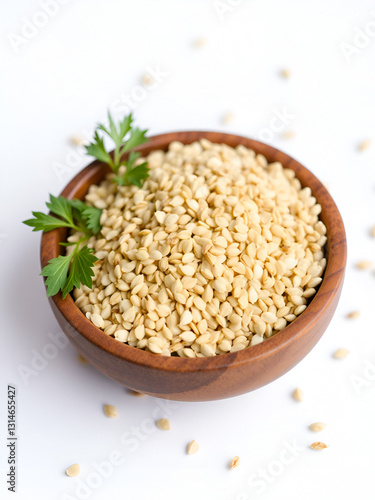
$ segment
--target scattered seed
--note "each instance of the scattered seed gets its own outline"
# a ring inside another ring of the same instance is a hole
[[[328,447],[327,445],[321,442],[315,442],[311,444],[310,447],[311,448],[315,450],[322,450]]]
[[[304,398],[304,394],[302,390],[303,389],[297,388],[293,391],[293,397],[296,401],[301,402],[302,402]]]
[[[77,476],[80,472],[80,465],[76,463],[67,468],[65,472],[68,477],[72,477]]]
[[[282,138],[285,139],[292,139],[296,136],[296,132],[293,130],[287,130],[282,133]]]
[[[354,311],[347,314],[347,316],[348,319],[358,319],[356,318],[360,317],[360,312],[358,311]]]
[[[77,357],[79,362],[84,365],[88,363],[86,359],[80,354],[79,353]]]
[[[325,429],[326,428],[326,424],[321,422],[317,422],[312,424],[308,427],[314,432],[319,432]]]
[[[143,393],[132,390],[130,390],[128,391],[130,395],[137,397],[143,397],[146,395]]]
[[[154,83],[154,79],[150,74],[146,73],[142,76],[142,84],[145,86],[149,86],[153,84]]]
[[[232,470],[239,466],[240,460],[238,456],[237,456],[235,456],[230,463],[230,469]]]
[[[358,147],[359,151],[363,151],[367,150],[370,146],[371,145],[371,141],[370,139],[366,139],[359,143]]]
[[[193,41],[193,46],[197,48],[200,48],[206,45],[207,43],[207,39],[205,37],[201,37]]]
[[[280,71],[280,75],[284,78],[287,79],[291,77],[291,71],[289,69],[285,68]]]
[[[87,140],[85,140],[85,138],[77,134],[70,136],[70,141],[73,145],[78,147],[82,147],[87,144],[88,144]]]
[[[365,260],[360,260],[362,261],[358,261],[356,265],[357,269],[363,270],[367,270],[371,268],[373,264],[372,263],[371,261]]]
[[[157,420],[156,424],[159,429],[164,430],[170,430],[170,422],[168,419],[164,418]]]
[[[222,123],[225,124],[229,124],[233,122],[235,117],[233,113],[229,112],[222,117]]]
[[[187,447],[187,454],[190,455],[197,453],[199,449],[199,446],[195,440],[194,440],[190,442]]]
[[[350,351],[344,348],[339,348],[338,351],[337,349],[333,355],[334,358],[339,359],[343,359],[347,357],[349,355]]]
[[[116,407],[112,405],[106,405],[108,404],[104,405],[104,412],[106,416],[110,418],[114,418],[117,417],[118,413]]]

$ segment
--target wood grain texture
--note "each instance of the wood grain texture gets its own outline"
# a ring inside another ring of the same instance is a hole
[[[136,149],[146,155],[155,148],[165,150],[170,142],[177,140],[187,144],[203,138],[216,143],[223,143],[234,147],[241,144],[265,156],[269,162],[278,161],[295,172],[303,186],[309,186],[322,207],[321,217],[327,228],[327,265],[322,283],[317,293],[304,312],[284,330],[262,343],[241,351],[208,358],[189,359],[176,357],[162,357],[121,343],[107,336],[92,324],[76,306],[70,294],[63,301],[61,293],[49,299],[53,311],[63,331],[82,356],[107,376],[133,390],[168,399],[190,401],[214,400],[238,395],[258,388],[280,377],[304,358],[324,333],[335,311],[343,283],[346,261],[346,237],[343,223],[337,207],[326,189],[316,177],[299,163],[284,153],[260,142],[234,135],[203,131],[197,132],[177,132],[151,137],[148,143]],[[83,198],[91,184],[101,182],[109,168],[96,160],[79,173],[60,194],[69,198]],[[63,250],[58,241],[66,239],[66,232],[63,228],[43,234],[41,248],[41,262],[43,267]]]

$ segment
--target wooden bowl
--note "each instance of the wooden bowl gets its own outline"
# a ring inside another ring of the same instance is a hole
[[[283,330],[262,343],[234,353],[224,354],[208,358],[197,358],[163,357],[126,345],[107,336],[90,322],[78,308],[69,294],[63,301],[60,293],[49,299],[50,304],[58,322],[70,341],[86,360],[107,376],[132,390],[167,399],[189,401],[199,401],[214,400],[239,395],[258,388],[278,378],[300,362],[323,335],[335,311],[342,287],[346,261],[346,240],[345,231],[339,211],[327,190],[315,176],[291,157],[267,145],[244,137],[214,132],[176,132],[151,137],[148,143],[137,149],[145,155],[156,149],[166,150],[169,143],[176,140],[186,144],[205,138],[215,143],[224,143],[233,147],[241,144],[265,156],[269,162],[279,161],[283,166],[293,170],[303,186],[309,186],[322,208],[321,218],[327,227],[327,265],[320,288],[303,313]],[[76,176],[61,193],[68,198],[84,198],[91,184],[100,182],[108,172],[108,167],[96,160]],[[43,234],[41,246],[41,262],[44,267],[49,260],[59,255],[64,249],[58,243],[66,238],[66,230],[62,228]]]

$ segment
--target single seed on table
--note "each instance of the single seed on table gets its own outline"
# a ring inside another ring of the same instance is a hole
[[[282,138],[287,139],[293,139],[296,135],[295,131],[291,130],[287,130],[282,133]]]
[[[153,78],[150,74],[146,73],[142,76],[142,81],[143,85],[148,86],[153,84],[154,83],[154,79]]]
[[[137,397],[143,397],[146,395],[143,393],[132,390],[130,390],[128,391],[130,395]]]
[[[374,237],[375,237],[375,224],[371,229],[371,236]]]
[[[230,469],[232,470],[234,469],[239,465],[240,461],[240,460],[238,456],[236,456],[231,460],[230,465]]]
[[[290,78],[291,74],[291,71],[287,68],[285,68],[281,70],[280,73],[281,76],[286,79]]]
[[[357,269],[364,270],[370,269],[372,266],[373,265],[371,261],[365,260],[359,260],[356,265]]]
[[[194,39],[193,45],[194,47],[199,48],[203,47],[207,43],[207,39],[205,37],[201,37],[195,40]]]
[[[325,429],[326,428],[326,424],[321,422],[317,422],[312,424],[308,427],[314,432],[319,432]]]
[[[70,142],[75,146],[82,147],[87,144],[88,144],[87,140],[82,136],[77,134],[75,134],[70,137]]]
[[[310,447],[311,448],[315,450],[322,450],[328,447],[325,443],[319,442],[315,442],[311,444]]]
[[[222,118],[222,123],[224,124],[228,124],[234,121],[234,114],[230,112],[227,112]]]
[[[78,360],[81,364],[85,364],[84,365],[88,363],[86,359],[80,354],[78,354]]]
[[[304,394],[302,390],[303,389],[297,388],[293,391],[293,397],[296,401],[301,402],[304,398]]]
[[[343,359],[347,357],[349,355],[350,351],[344,348],[339,348],[338,351],[337,349],[333,355],[334,358],[339,359]]]
[[[76,463],[67,468],[65,472],[68,477],[72,477],[77,476],[80,472],[80,465]]]
[[[347,316],[348,319],[356,319],[360,316],[360,312],[358,311],[355,311],[348,313]]]
[[[106,405],[108,404],[104,405],[104,412],[106,416],[110,418],[114,418],[117,417],[118,413],[116,407],[112,405]]]
[[[371,141],[370,139],[366,139],[359,143],[358,147],[359,151],[363,151],[367,150],[370,146],[371,145]]]
[[[156,424],[159,429],[164,430],[170,430],[170,422],[169,420],[165,418],[160,418],[162,419],[157,420]]]
[[[190,455],[197,453],[199,449],[199,447],[198,443],[194,440],[190,442],[187,447],[187,454]]]

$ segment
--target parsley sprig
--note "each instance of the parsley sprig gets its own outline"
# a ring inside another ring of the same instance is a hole
[[[108,128],[100,123],[95,131],[93,142],[86,146],[86,153],[108,164],[115,174],[114,181],[121,185],[128,185],[133,184],[140,188],[143,182],[149,175],[146,161],[139,165],[135,166],[135,162],[140,156],[140,154],[131,150],[139,145],[144,144],[148,140],[145,136],[148,130],[143,130],[132,126],[133,118],[131,113],[116,125],[109,111],[108,114]],[[113,140],[115,147],[112,157],[105,148],[103,136],[99,131],[105,134]],[[120,166],[125,166],[125,171],[120,173]],[[129,152],[128,159],[124,160],[124,154]]]
[[[40,231],[47,232],[57,228],[66,227],[84,234],[77,242],[61,242],[62,247],[74,245],[74,249],[67,255],[62,255],[50,260],[42,270],[41,275],[46,277],[47,296],[53,296],[61,290],[64,299],[75,287],[79,288],[83,284],[92,289],[93,267],[97,259],[93,254],[93,249],[89,248],[86,244],[90,237],[100,232],[101,228],[100,219],[102,210],[90,206],[78,199],[69,200],[61,196],[57,197],[50,195],[50,201],[45,204],[52,214],[32,212],[34,217],[23,222],[27,225],[33,227],[33,231]],[[147,162],[135,165],[141,154],[132,150],[148,140],[145,136],[147,131],[132,126],[133,118],[131,113],[116,125],[108,111],[108,126],[99,123],[94,133],[93,141],[85,147],[88,154],[109,165],[114,173],[113,180],[120,186],[132,184],[140,188],[144,180],[149,176]],[[115,147],[112,155],[105,149],[103,133],[113,140]],[[123,158],[128,153],[127,159]]]
[[[73,251],[67,255],[62,255],[50,260],[42,270],[41,275],[46,277],[47,296],[53,296],[61,290],[64,298],[75,287],[79,288],[83,284],[92,288],[93,266],[98,259],[93,254],[93,249],[88,247],[86,243],[91,236],[101,231],[100,218],[102,210],[92,207],[77,199],[69,200],[61,196],[57,197],[50,195],[50,201],[46,203],[47,207],[53,215],[37,212],[32,212],[34,218],[23,221],[26,225],[33,227],[33,231],[40,231],[47,232],[60,227],[66,227],[84,234],[77,242],[71,242],[59,243],[64,246],[75,246]]]

